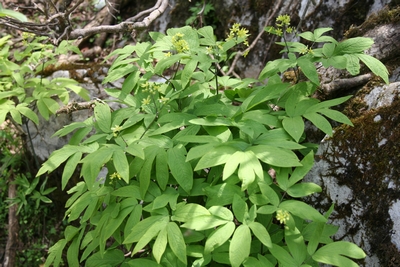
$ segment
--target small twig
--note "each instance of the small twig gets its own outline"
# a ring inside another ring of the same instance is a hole
[[[253,49],[259,40],[265,32],[264,28],[268,26],[273,18],[280,7],[282,3],[282,0],[279,0],[276,4],[270,15],[268,17],[263,28],[249,46],[243,51],[241,51],[237,52],[229,69],[226,73],[224,73],[220,70],[222,69],[219,65],[218,70],[225,75],[230,75],[234,73],[234,69],[240,57],[247,53],[252,49]]]
[[[56,111],[56,115],[63,114],[61,113],[70,114],[76,111],[83,110],[92,109],[96,101],[91,101],[89,102],[79,102],[81,103],[74,102],[70,103],[67,105],[62,107],[58,110]]]

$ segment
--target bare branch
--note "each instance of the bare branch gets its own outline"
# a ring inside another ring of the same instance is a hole
[[[138,21],[137,20],[145,15],[146,15],[154,11],[159,8],[160,8],[164,1],[162,0],[158,0],[156,4],[151,8],[140,12],[136,15],[132,17],[127,19],[126,21],[129,22],[129,21],[132,22]],[[168,5],[168,3],[165,4]]]
[[[102,25],[80,29],[73,29],[73,28],[70,22],[70,16],[85,0],[79,0],[70,8],[64,12],[59,12],[54,4],[51,0],[46,1],[42,2],[43,8],[34,2],[34,8],[40,12],[44,12],[47,18],[46,23],[21,22],[15,19],[4,17],[0,17],[0,24],[9,27],[26,32],[30,32],[40,36],[47,36],[51,38],[56,45],[61,41],[67,39],[78,39],[94,35],[100,33],[120,33],[122,32],[133,33],[135,29],[146,28],[157,18],[164,13],[169,4],[169,0],[158,0],[156,4],[151,8],[141,12],[129,19],[116,25]],[[54,10],[55,14],[49,14],[49,9]],[[136,20],[148,14],[148,16],[139,21]],[[108,10],[115,7],[105,6]],[[49,8],[51,6],[54,8]]]
[[[272,11],[269,15],[267,19],[263,28],[249,46],[248,48],[243,51],[241,51],[237,52],[229,69],[226,73],[223,72],[221,67],[218,64],[218,68],[220,72],[224,75],[229,75],[234,74],[234,69],[240,57],[246,54],[252,49],[253,49],[259,40],[265,32],[264,27],[267,27],[271,22],[276,13],[281,6],[283,0],[279,0],[275,5],[274,9]],[[237,73],[235,76],[237,75],[238,77]]]
[[[91,101],[89,102],[81,102],[79,103],[75,102],[69,103],[69,104],[62,107],[58,110],[56,111],[56,115],[62,114],[63,113],[70,114],[73,112],[81,110],[93,109],[94,105],[97,102],[95,101]]]
[[[134,29],[145,28],[149,26],[151,22],[152,22],[157,18],[165,11],[168,6],[168,0],[159,0],[154,7],[154,9],[149,16],[145,17],[142,21],[136,22],[125,21],[120,23],[116,25],[105,25],[84,29],[76,29],[72,31],[69,35],[69,39],[75,39],[93,35],[99,33],[104,32],[111,33],[128,32],[132,32]]]

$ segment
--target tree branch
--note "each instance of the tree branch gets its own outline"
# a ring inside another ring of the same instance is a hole
[[[225,74],[222,70],[222,69],[219,64],[217,64],[218,70],[224,75],[228,75],[235,74],[234,69],[240,57],[247,53],[252,49],[253,49],[259,40],[265,32],[264,28],[268,26],[271,22],[272,19],[275,15],[278,10],[281,6],[283,0],[279,0],[275,5],[274,9],[272,11],[269,15],[265,23],[263,28],[249,46],[248,48],[243,51],[241,51],[237,52],[229,69]],[[234,76],[238,76],[237,74]]]
[[[0,17],[0,25],[2,25],[26,32],[30,32],[40,36],[47,36],[51,38],[56,46],[63,40],[68,39],[80,39],[100,33],[115,33],[126,32],[133,33],[135,29],[146,28],[157,18],[164,13],[169,4],[169,0],[158,0],[156,4],[151,8],[143,11],[125,21],[115,25],[103,25],[81,29],[74,29],[70,22],[70,16],[85,0],[79,0],[70,8],[64,12],[58,12],[58,9],[49,8],[55,12],[54,14],[49,14],[50,10],[44,10],[34,3],[35,9],[46,13],[46,22],[44,23],[21,22],[15,19],[6,17]],[[138,22],[138,19],[148,14],[149,15]],[[47,1],[49,2],[54,5],[53,1]]]

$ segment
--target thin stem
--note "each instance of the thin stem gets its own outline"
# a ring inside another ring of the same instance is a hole
[[[217,69],[218,71],[217,64],[215,61],[214,64],[216,69],[215,72],[216,87],[216,95],[220,94],[219,93],[218,90],[219,92],[218,87],[218,73]]]

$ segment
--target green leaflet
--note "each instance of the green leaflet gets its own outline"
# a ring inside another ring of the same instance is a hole
[[[211,233],[206,241],[204,251],[205,254],[211,253],[214,249],[220,246],[226,242],[232,235],[235,229],[235,225],[234,222],[229,222],[224,225],[221,226],[216,229]]]
[[[82,167],[81,174],[84,178],[84,179],[87,184],[89,189],[93,186],[102,167],[105,163],[109,162],[113,154],[113,150],[106,147],[103,147],[98,150],[90,154],[81,160],[82,163]]]
[[[121,265],[121,267],[144,267],[142,266],[151,267],[161,267],[161,265],[154,262],[154,261],[148,259],[144,259],[138,258],[140,259],[135,259],[127,261],[126,264],[127,265]]]
[[[245,216],[248,215],[248,207],[245,201],[238,195],[234,195],[232,206],[233,211],[236,219],[240,222],[243,223],[245,220]]]
[[[307,113],[303,115],[303,116],[310,121],[318,128],[323,131],[323,132],[329,136],[332,136],[333,134],[333,130],[331,125],[327,119],[320,115],[316,113]]]
[[[259,239],[261,243],[268,247],[268,248],[272,247],[272,244],[270,236],[267,230],[261,223],[256,222],[252,222],[248,225],[251,230],[257,239]]]
[[[196,171],[202,169],[220,165],[226,163],[230,157],[230,156],[236,152],[235,148],[231,146],[222,145],[217,147],[216,147],[210,151],[205,154],[199,161],[196,166],[194,170]]]
[[[317,85],[321,84],[320,83],[317,71],[314,64],[310,59],[302,57],[301,57],[297,59],[297,63],[306,77],[312,82]]]
[[[282,247],[276,244],[272,244],[272,248],[271,246],[269,249],[271,253],[278,261],[278,262],[284,266],[298,266],[297,263],[289,253],[289,252]]]
[[[157,221],[150,226],[141,237],[138,241],[132,252],[134,254],[135,254],[150,242],[154,237],[158,235],[160,231],[166,228],[169,222],[168,221],[168,217],[163,217],[163,219]]]
[[[169,222],[167,226],[167,229],[168,243],[173,252],[182,263],[187,264],[186,251],[186,245],[180,229],[177,224],[173,222]]]
[[[282,124],[284,128],[296,142],[300,142],[299,141],[304,132],[304,122],[301,116],[297,116],[295,117],[286,117],[282,120]]]
[[[112,131],[111,128],[111,111],[108,105],[106,104],[101,103],[97,102],[94,109],[94,113],[96,121],[96,123],[100,130],[104,132],[105,133],[109,133]]]
[[[258,159],[262,161],[271,165],[279,167],[300,166],[301,165],[296,155],[291,151],[287,149],[266,145],[260,145],[256,146],[253,146],[247,149],[254,153]]]
[[[339,241],[328,244],[321,248],[316,251],[312,257],[313,259],[326,264],[330,264],[338,266],[346,266],[353,267],[359,266],[355,262],[346,257],[357,259],[363,259],[366,255],[363,250],[356,245],[352,243],[344,241]]]
[[[243,262],[249,255],[250,254],[251,240],[251,235],[249,227],[245,225],[240,225],[236,230],[233,235],[229,248],[229,260],[232,266],[235,267],[239,267]]]
[[[126,156],[125,153],[122,148],[118,147],[116,147],[114,151],[112,156],[113,160],[113,163],[116,170],[121,176],[123,180],[127,183],[129,183],[129,177],[130,179],[129,172],[129,164]]]
[[[188,162],[186,162],[186,150],[181,146],[177,146],[172,148],[167,151],[168,165],[170,169],[172,174],[178,183],[182,187],[183,191],[184,189],[188,194],[192,188],[193,184],[193,172],[191,164]]]
[[[163,255],[166,249],[167,243],[168,242],[167,237],[167,228],[161,229],[157,237],[153,246],[153,255],[158,263],[160,263],[162,255]]]
[[[212,215],[202,215],[194,217],[193,217],[187,220],[186,221],[181,227],[192,229],[198,231],[200,231],[214,228],[215,227],[226,224],[228,221],[217,217]]]
[[[123,244],[127,244],[134,243],[138,242],[146,233],[148,229],[154,225],[154,224],[159,225],[164,221],[168,219],[166,216],[158,215],[154,216],[152,216],[145,219],[134,225],[134,227],[133,227],[125,238],[123,242]],[[149,235],[151,234],[150,232]]]
[[[286,210],[295,215],[303,219],[307,220],[311,220],[319,222],[326,222],[327,220],[324,216],[320,214],[317,210],[303,202],[296,200],[287,200],[280,203],[279,207],[284,210]]]
[[[296,266],[300,266],[303,263],[307,256],[307,250],[306,245],[304,241],[304,239],[300,232],[297,228],[293,228],[295,229],[285,229],[285,240],[290,252],[293,258],[296,262]]]
[[[86,264],[87,267],[91,267],[102,266],[106,264],[113,266],[116,266],[124,261],[124,255],[122,251],[117,249],[113,249],[111,250],[107,250],[104,254],[104,256],[102,253],[98,252],[94,254],[87,259]]]
[[[37,115],[31,109],[27,107],[23,104],[20,104],[16,106],[16,110],[20,112],[23,115],[32,121],[37,125],[39,125],[39,119]]]
[[[204,215],[208,216],[212,214],[205,208],[202,205],[191,203],[188,204],[184,205],[179,205],[177,209],[175,210],[171,219],[175,221],[185,222],[194,217],[202,216]]]
[[[201,44],[204,45],[211,46],[216,44],[215,39],[213,31],[213,28],[210,26],[205,26],[207,27],[200,28],[198,31],[199,35],[203,36],[205,38],[201,38],[200,41]]]
[[[355,56],[359,58],[374,74],[382,78],[386,84],[390,84],[389,83],[388,71],[386,67],[382,62],[375,58],[371,56],[364,54],[355,54]]]
[[[244,152],[240,151],[236,151],[235,153],[228,158],[223,171],[223,180],[229,178],[236,170],[239,164],[238,176],[242,183],[242,188],[243,190],[255,180],[256,176],[261,179],[263,178],[263,171],[261,165],[254,152],[250,151],[246,151]]]
[[[78,151],[69,158],[66,163],[64,169],[61,180],[62,182],[62,184],[61,189],[64,190],[69,180],[73,174],[76,168],[82,157],[82,152]]]
[[[346,54],[354,54],[361,53],[370,48],[374,42],[371,38],[359,37],[354,37],[356,38],[351,38],[343,41],[339,43],[338,44],[335,50],[335,54],[341,55]]]
[[[238,185],[235,185],[227,183],[224,183],[213,186],[209,186],[204,188],[204,190],[208,198],[207,202],[206,203],[206,207],[208,207],[218,205],[228,205],[232,203],[233,201],[234,196],[237,195],[243,197],[244,193]]]
[[[61,262],[63,250],[67,243],[67,240],[63,239],[61,239],[49,249],[49,255],[46,260],[45,265],[47,267],[51,266],[53,264],[58,267]]]

